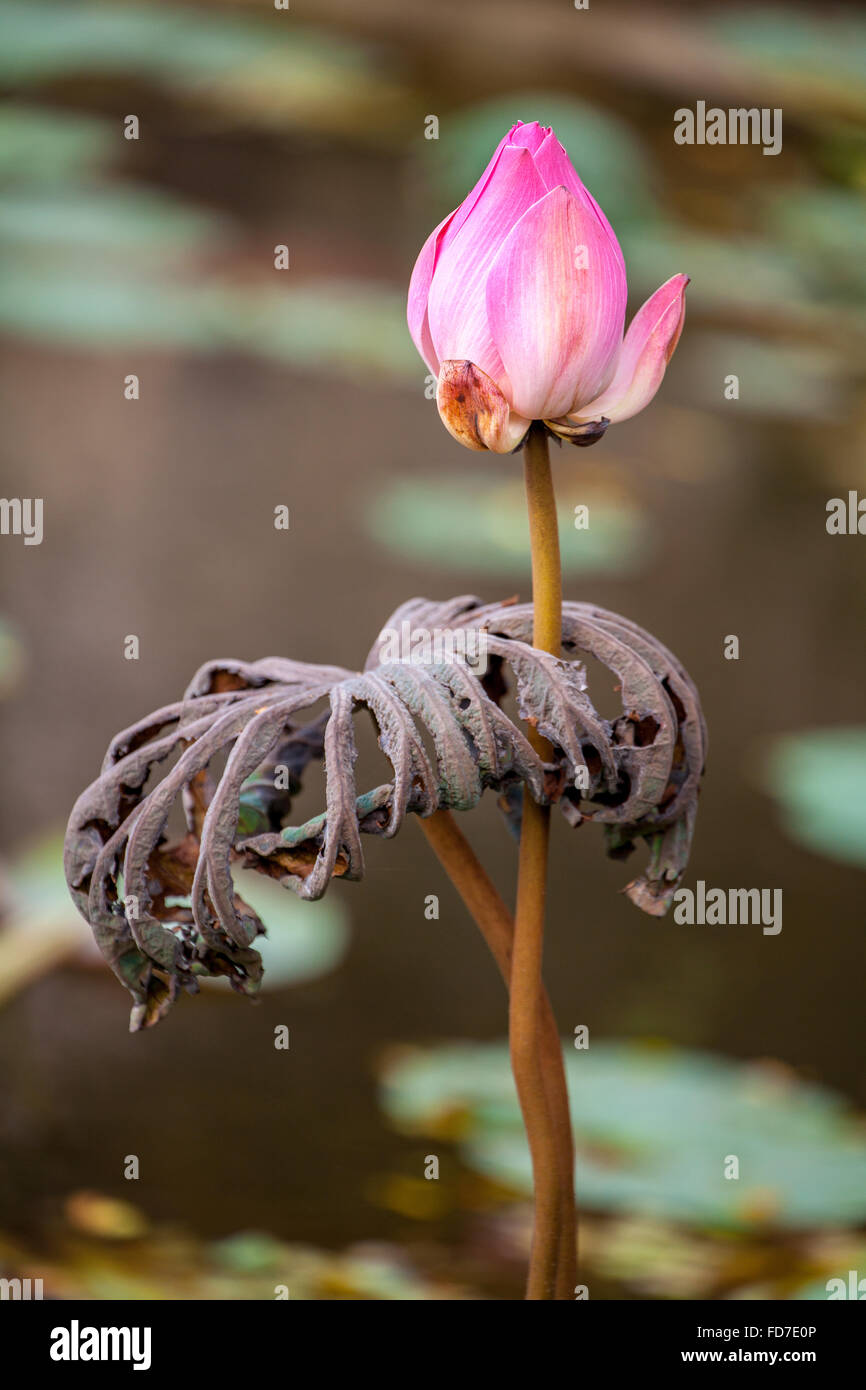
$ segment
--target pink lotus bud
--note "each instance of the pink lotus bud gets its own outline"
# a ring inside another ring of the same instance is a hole
[[[507,453],[518,447],[533,420],[542,420],[554,433],[579,445],[595,442],[610,422],[628,418],[645,407],[657,391],[682,329],[687,275],[672,276],[639,310],[623,339],[627,287],[624,260],[612,228],[577,174],[551,128],[518,122],[499,144],[485,172],[463,203],[431,233],[416,262],[409,287],[408,324],[414,343],[438,381],[437,404],[449,432],[469,448]]]

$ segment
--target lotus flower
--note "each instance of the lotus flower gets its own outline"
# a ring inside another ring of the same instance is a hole
[[[437,404],[444,423],[455,438],[471,449],[508,453],[518,447],[534,420],[542,420],[553,433],[580,445],[596,442],[610,422],[624,420],[641,411],[655,395],[683,328],[687,275],[675,274],[644,303],[623,336],[627,291],[625,265],[617,238],[598,205],[583,184],[551,128],[518,122],[501,141],[484,173],[464,202],[431,233],[416,262],[409,287],[408,320],[411,337],[438,383]]]

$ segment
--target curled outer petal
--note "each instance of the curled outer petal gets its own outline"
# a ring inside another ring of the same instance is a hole
[[[574,423],[593,421],[605,417],[613,423],[628,419],[646,407],[657,392],[669,361],[679,340],[685,316],[685,289],[689,282],[688,275],[678,274],[667,281],[646,301],[635,316],[626,334],[611,383],[603,393],[567,416]]]
[[[497,453],[510,453],[519,446],[530,425],[530,421],[512,411],[505,397],[491,378],[472,362],[447,360],[441,364],[437,390],[437,404],[443,423],[458,442],[476,451],[487,450]]]
[[[416,261],[410,281],[407,310],[407,321],[411,337],[419,353],[432,373],[438,374],[439,363],[433,343],[428,320],[427,307],[430,286],[445,236],[456,215],[453,211],[432,232],[425,243]]]
[[[600,419],[580,423],[575,423],[567,418],[563,418],[556,420],[545,420],[544,424],[550,432],[560,439],[581,447],[587,447],[599,441],[603,436],[610,422],[605,416]]]

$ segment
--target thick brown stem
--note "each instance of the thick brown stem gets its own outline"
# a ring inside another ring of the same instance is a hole
[[[556,1163],[559,1198],[556,1291],[557,1299],[573,1299],[576,1280],[576,1240],[573,1191],[574,1154],[563,1055],[553,1012],[546,992],[542,987],[538,1017],[538,1052],[540,1065],[535,1084],[547,1103],[547,1125],[552,1126],[556,1147]],[[419,822],[430,844],[480,930],[499,968],[507,987],[510,983],[515,920],[449,811],[438,811],[432,816]]]
[[[554,1129],[546,1101],[538,1046],[543,934],[546,897],[546,863],[549,816],[529,796],[524,795],[509,1009],[509,1037],[512,1068],[530,1148],[534,1179],[535,1220],[526,1298],[533,1300],[555,1298],[559,1245],[559,1226],[561,1199]]]

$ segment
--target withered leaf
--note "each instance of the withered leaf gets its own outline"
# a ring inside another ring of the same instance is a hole
[[[495,791],[512,829],[519,830],[521,794],[558,804],[570,825],[596,821],[606,826],[609,853],[623,857],[640,837],[650,842],[649,866],[625,891],[637,905],[654,916],[666,911],[687,862],[707,742],[697,691],[678,661],[657,640],[628,620],[588,604],[564,603],[561,658],[532,648],[532,605],[509,602],[490,605],[466,595],[443,603],[413,599],[391,616],[361,672],[276,658],[254,662],[214,661],[200,668],[180,702],[165,707],[115,736],[98,778],[80,797],[69,820],[65,857],[67,881],[106,958],[134,999],[134,1029],[160,1019],[182,988],[195,992],[201,974],[227,974],[238,991],[254,993],[261,978],[261,959],[252,944],[265,927],[235,891],[231,868],[239,864],[277,878],[305,899],[319,898],[335,875],[358,881],[364,874],[362,835],[394,836],[409,813],[427,817],[438,809],[471,810],[487,790]],[[385,637],[405,627],[410,639],[427,632],[482,633],[489,663],[483,673],[458,659],[386,659]],[[371,715],[393,780],[367,791],[356,788],[354,719],[358,709]],[[617,679],[622,712],[611,721],[598,714],[587,691],[585,656],[602,663]],[[324,764],[325,810],[302,825],[291,825],[292,804],[312,763]],[[545,764],[500,704],[511,689],[522,721],[536,727],[552,747],[552,761]],[[169,816],[180,801],[188,833],[174,845],[167,841]],[[171,758],[176,761],[148,791],[154,769]],[[220,777],[211,766],[218,754],[228,754]]]

